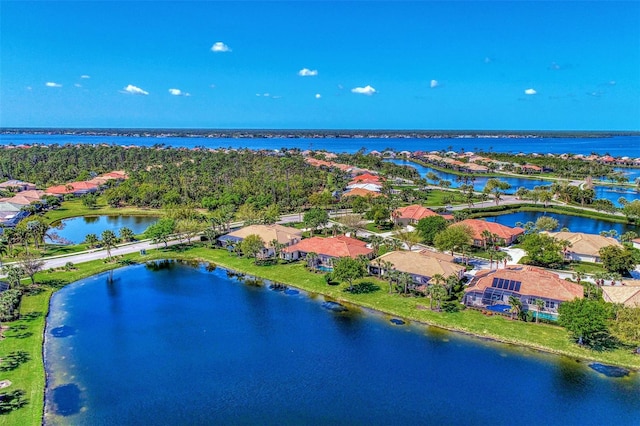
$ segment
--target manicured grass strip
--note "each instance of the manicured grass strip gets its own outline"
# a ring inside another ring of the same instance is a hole
[[[163,210],[157,209],[146,209],[135,207],[123,207],[113,208],[107,204],[103,196],[99,196],[96,208],[88,208],[82,204],[82,200],[78,199],[63,202],[60,207],[47,212],[42,216],[50,223],[54,223],[63,219],[81,216],[114,215],[149,216],[164,216]]]

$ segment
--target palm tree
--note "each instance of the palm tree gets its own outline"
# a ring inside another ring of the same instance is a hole
[[[381,265],[385,272],[384,276],[385,278],[389,283],[389,293],[390,295],[393,291],[392,281],[394,280],[397,271],[395,271],[393,263],[389,261],[383,261]]]
[[[1,238],[3,239],[0,239],[0,268],[2,268],[2,262],[1,258],[8,253],[8,243],[6,239],[5,238]]]
[[[308,254],[307,252],[305,259],[307,263],[307,266],[314,271],[315,271],[317,267],[317,263],[319,258],[317,254],[313,252],[309,252]]]
[[[514,314],[519,315],[522,309],[522,303],[520,299],[516,296],[511,295],[508,299],[508,302],[511,307],[510,311],[511,313],[511,319],[514,319]]]
[[[441,285],[439,284],[435,284],[430,287],[430,294],[432,298],[436,300],[436,309],[439,310],[441,309],[441,303],[442,299],[446,296],[447,292],[445,288]]]
[[[449,298],[451,298],[453,288],[460,283],[460,281],[456,275],[448,275],[450,276],[446,277],[445,284],[448,294]]]
[[[413,282],[413,278],[412,278],[411,274],[405,272],[401,272],[399,276],[399,282],[403,287],[403,294],[406,295],[408,291],[408,287],[409,283]]]
[[[110,230],[104,230],[101,235],[101,242],[107,253],[108,259],[111,259],[111,249],[115,247],[117,242],[117,238],[114,232]]]
[[[99,242],[99,240],[96,234],[91,233],[86,235],[84,243],[90,248],[93,248],[97,246]]]
[[[121,228],[119,233],[121,241],[128,242],[133,241],[134,239],[134,235],[133,231],[129,228],[128,227],[124,227],[122,228]]]
[[[493,235],[490,231],[486,230],[483,230],[481,234],[482,240],[483,238],[483,244],[486,251],[487,248],[487,244],[492,242],[492,235]]]
[[[544,310],[545,305],[545,301],[541,299],[535,299],[535,303],[537,310],[536,318],[536,322],[537,324],[539,320],[539,316],[540,312]]]
[[[397,239],[392,237],[391,237],[384,240],[385,245],[389,248],[390,251],[396,251],[400,249],[402,247],[403,243]]]
[[[381,237],[377,235],[372,235],[370,239],[371,248],[374,250],[374,253],[377,257],[380,248],[384,241],[385,240]]]

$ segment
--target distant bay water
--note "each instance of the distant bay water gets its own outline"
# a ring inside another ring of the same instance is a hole
[[[152,137],[114,136],[43,134],[1,134],[0,144],[6,145],[35,144],[97,144],[151,146],[162,145],[180,148],[204,147],[209,148],[234,148],[267,149],[294,148],[353,153],[363,148],[367,151],[381,151],[389,148],[399,151],[426,151],[439,150],[501,152],[588,154],[592,152],[620,157],[625,156],[636,158],[640,157],[640,136],[586,137],[543,137],[529,138],[483,137],[391,138],[381,137],[361,138],[357,137],[345,138],[336,137],[314,138],[220,138],[198,137]]]

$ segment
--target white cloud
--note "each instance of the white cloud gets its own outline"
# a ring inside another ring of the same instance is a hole
[[[26,90],[31,91],[32,89],[32,87],[31,86],[27,86],[26,89]]]
[[[82,86],[81,84],[77,83],[76,84],[75,82],[74,87],[81,88]]]
[[[531,88],[527,89],[523,92],[527,95],[533,95],[537,94],[537,91],[535,89]]]
[[[136,86],[132,85],[128,85],[123,89],[123,93],[127,93],[137,95],[147,95],[150,93]]]
[[[231,52],[231,49],[225,43],[221,42],[215,42],[211,48],[211,51],[216,52]]]
[[[190,93],[184,92],[183,93],[180,89],[170,88],[169,91],[170,94],[176,96],[183,96],[187,97],[190,96]]]
[[[316,76],[318,75],[318,71],[316,70],[311,70],[307,68],[302,68],[298,73],[299,76],[307,77],[308,76]]]
[[[58,83],[52,82],[47,82],[44,84],[48,87],[51,87],[58,88],[62,87],[62,85]]]
[[[368,85],[364,87],[358,87],[351,89],[351,93],[361,94],[365,95],[370,96],[376,93],[377,93],[376,89],[369,85]]]
[[[84,74],[86,75],[81,75],[80,78],[83,79],[89,79],[90,77],[91,76]]]
[[[430,88],[435,88],[439,86],[439,82],[437,80],[433,79],[430,82]]]
[[[318,99],[320,99],[322,97],[321,94],[317,93],[316,95],[315,93],[315,98]]]

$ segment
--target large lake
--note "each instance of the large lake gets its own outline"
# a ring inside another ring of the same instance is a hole
[[[98,216],[87,216],[71,218],[62,220],[57,226],[52,229],[57,235],[72,244],[78,244],[83,242],[88,234],[92,233],[100,237],[103,231],[107,230],[111,230],[118,236],[121,229],[126,227],[132,230],[134,234],[140,234],[144,232],[146,228],[157,221],[157,217],[151,216],[109,215],[102,215]]]
[[[52,297],[45,338],[45,357],[48,374],[45,423],[94,425],[113,424],[385,424],[511,424],[524,420],[544,424],[637,424],[640,417],[640,380],[636,374],[621,378],[608,378],[580,362],[421,326],[395,326],[385,317],[351,308],[344,314],[322,308],[324,299],[294,292],[284,293],[231,280],[223,269],[212,271],[169,263],[160,267],[135,266],[86,279],[63,288]]]
[[[519,221],[523,224],[530,222],[535,222],[539,217],[546,216],[554,218],[558,221],[558,228],[554,231],[558,231],[564,227],[568,228],[571,232],[580,232],[594,234],[598,234],[602,231],[607,231],[615,230],[620,235],[628,231],[633,231],[640,234],[640,228],[639,226],[577,216],[553,213],[524,211],[511,213],[495,216],[486,217],[485,220],[499,223],[504,225],[514,227]]]

